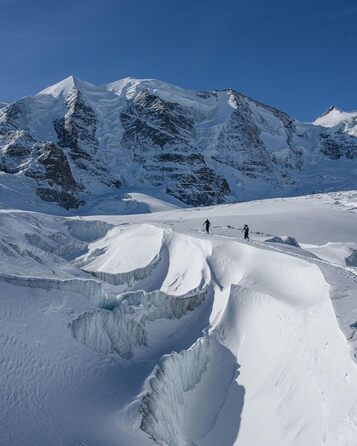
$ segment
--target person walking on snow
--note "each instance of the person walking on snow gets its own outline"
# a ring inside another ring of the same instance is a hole
[[[208,234],[210,233],[210,229],[211,225],[210,221],[207,218],[206,220],[203,224],[203,226],[204,226],[207,233]]]
[[[244,239],[247,240],[249,240],[249,228],[247,224],[244,224],[242,231],[244,235]]]

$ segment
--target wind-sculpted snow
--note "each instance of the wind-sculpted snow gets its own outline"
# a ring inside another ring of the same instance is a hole
[[[357,435],[357,376],[356,357],[357,309],[355,303],[357,280],[354,256],[356,251],[355,192],[301,198],[270,200],[207,208],[175,210],[148,215],[86,217],[66,218],[13,210],[0,212],[1,347],[0,382],[2,424],[0,443],[6,446],[34,444],[38,446],[77,444],[100,446],[148,446],[156,444],[164,446],[304,446],[308,445],[355,446]],[[251,227],[251,241],[242,240],[241,229],[245,222]],[[201,228],[206,217],[212,222],[212,233],[208,235]],[[297,243],[290,247],[280,234],[289,234]],[[275,238],[279,243],[265,242]]]
[[[126,272],[118,273],[111,273],[99,271],[90,271],[92,274],[102,280],[114,285],[126,285],[131,288],[135,283],[144,279],[148,277],[153,273],[155,268],[159,265],[161,259],[160,255],[151,261],[147,266],[130,271]],[[88,271],[84,264],[83,270]]]
[[[144,224],[134,228],[115,227],[108,232],[107,236],[91,244],[88,253],[80,259],[85,266],[87,271],[119,273],[126,272],[146,266],[152,262],[158,255],[160,251],[162,243],[163,232],[162,228]],[[97,253],[95,256],[93,252]]]
[[[252,444],[293,445],[315,444],[323,437],[332,445],[342,426],[346,431],[344,438],[348,440],[356,434],[352,422],[346,421],[352,412],[357,395],[349,383],[341,384],[338,397],[325,395],[345,369],[356,380],[356,372],[337,326],[329,299],[329,287],[317,266],[287,256],[281,263],[281,254],[261,250],[233,242],[216,244],[206,239],[201,245],[197,244],[207,264],[215,292],[209,331],[190,348],[177,353],[171,353],[163,357],[146,383],[144,395],[139,395],[137,409],[140,414],[140,427],[158,444],[171,446],[188,444],[209,445],[248,445]],[[191,246],[190,237],[169,232],[163,238],[170,261],[170,269],[183,272],[185,264],[178,261],[176,250],[181,252],[181,259],[186,257],[182,247]],[[145,317],[152,293],[147,295],[148,301],[142,306],[142,291],[128,294],[135,309]],[[337,420],[331,419],[335,405],[340,405],[345,401],[344,414]],[[136,332],[137,342],[147,347],[144,332],[130,326]],[[251,427],[256,421],[263,427],[262,431],[252,432]],[[326,337],[330,346],[320,353],[321,342]],[[126,348],[120,355],[132,358],[133,350]],[[280,405],[290,404],[290,410],[281,412]],[[338,353],[341,358],[337,369],[333,364]],[[261,395],[259,389],[263,382],[267,386]],[[281,394],[275,389],[280,379]],[[312,412],[306,413],[306,407],[312,407]],[[270,407],[270,414],[265,413],[265,407]],[[312,389],[304,394],[305,386]],[[211,403],[203,409],[208,399]],[[222,362],[226,366],[222,373]],[[113,311],[120,309],[121,303]],[[323,380],[323,387],[318,387]],[[319,409],[327,404],[324,410]]]
[[[183,445],[187,444],[208,445],[247,445],[256,444],[279,445],[295,445],[318,444],[323,437],[328,445],[352,443],[356,430],[350,417],[355,409],[357,392],[349,380],[339,380],[345,373],[356,379],[356,371],[344,347],[343,336],[329,327],[337,329],[330,302],[326,300],[307,309],[303,306],[286,304],[279,299],[240,287],[232,287],[227,306],[219,323],[211,334],[204,336],[188,350],[164,356],[146,384],[147,392],[142,398],[140,409],[142,418],[140,427],[159,445]],[[345,411],[337,417],[334,409],[342,404]],[[327,343],[321,352],[321,336],[323,332]],[[331,391],[335,381],[339,382],[338,392]],[[260,429],[251,429],[258,422]],[[334,355],[338,355],[338,364]]]
[[[77,264],[84,270],[109,283],[117,285],[125,285],[129,288],[142,288],[153,291],[159,289],[171,295],[181,295],[186,294],[193,290],[206,288],[210,281],[210,270],[207,260],[212,248],[209,242],[175,233],[170,229],[165,229],[152,225],[145,224],[129,228],[121,227],[115,227],[103,238],[89,245],[88,253],[78,259]],[[184,263],[180,262],[183,257],[191,261]]]
[[[241,366],[239,380],[245,389],[245,396],[238,445],[261,444],[275,445],[298,444],[319,444],[324,437],[325,444],[352,444],[356,433],[356,429],[350,417],[355,409],[357,393],[350,380],[356,379],[356,367],[350,360],[345,340],[338,328],[328,295],[317,304],[313,304],[308,308],[296,302],[292,305],[270,296],[240,287],[233,287],[226,310],[218,328],[222,336],[222,342],[236,355]],[[254,419],[261,428],[252,431],[250,421]],[[336,417],[335,408],[344,406],[343,413]],[[338,383],[338,391],[334,386],[334,382]],[[320,347],[323,338],[324,348]],[[286,404],[287,410],[281,410]]]

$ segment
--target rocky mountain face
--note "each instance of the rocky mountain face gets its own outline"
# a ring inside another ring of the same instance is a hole
[[[175,197],[188,205],[208,205],[232,201],[345,189],[356,187],[357,158],[357,113],[345,113],[333,107],[312,124],[298,122],[285,113],[257,102],[232,90],[205,92],[188,91],[159,81],[128,78],[100,87],[71,77],[31,97],[25,97],[16,102],[0,106],[0,200],[3,194],[15,193],[35,209],[40,209],[44,203],[70,210],[81,208],[108,200],[125,201],[125,190],[148,187],[157,189]]]

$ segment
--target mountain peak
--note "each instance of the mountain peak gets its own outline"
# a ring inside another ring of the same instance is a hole
[[[82,80],[75,76],[72,75],[51,86],[46,88],[38,93],[38,95],[51,95],[57,97],[61,95],[66,96],[70,90],[74,88],[80,90],[80,89],[97,88],[92,84]]]
[[[320,118],[328,115],[333,112],[339,113],[343,113],[343,110],[340,109],[334,105],[330,106],[320,117]]]
[[[341,125],[341,124],[345,125],[347,123],[351,123],[355,122],[357,115],[356,111],[347,112],[335,106],[331,106],[318,118],[312,124],[325,127],[329,127],[329,128]]]

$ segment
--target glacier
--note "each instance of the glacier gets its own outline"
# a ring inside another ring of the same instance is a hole
[[[301,122],[282,111],[233,90],[192,91],[159,80],[128,77],[100,86],[71,76],[35,94],[10,103],[0,102],[0,396],[0,444],[6,446],[261,446],[357,446],[357,179],[357,113],[332,106],[312,123]],[[250,228],[250,241],[243,240],[242,229],[246,223]],[[208,235],[201,224],[208,218],[213,226]]]
[[[71,76],[33,96],[26,97],[0,107],[0,197],[5,206],[60,215],[119,214],[141,213],[180,207],[221,204],[221,203],[354,189],[356,185],[357,131],[355,112],[344,112],[333,107],[312,123],[301,122],[281,111],[258,102],[232,89],[208,91],[190,91],[158,80],[128,78],[98,86]]]
[[[0,442],[5,446],[20,445],[155,446],[247,446],[263,444],[267,446],[300,446],[320,444],[327,446],[355,446],[357,435],[357,272],[355,263],[357,192],[352,190],[287,198],[279,198],[193,208],[170,206],[153,213],[122,215],[104,214],[61,216],[6,208],[0,209],[0,296],[1,388],[0,415],[1,419]],[[244,223],[251,227],[251,241],[244,241],[241,231]],[[201,224],[208,217],[212,224],[212,234],[205,234]],[[131,93],[127,81],[110,87]]]

